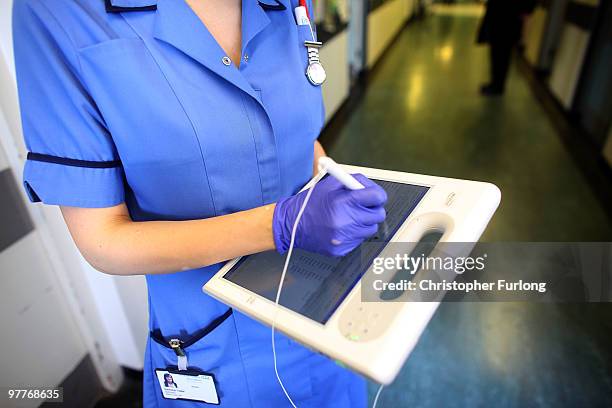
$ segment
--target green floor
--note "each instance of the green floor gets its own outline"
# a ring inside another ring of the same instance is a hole
[[[478,18],[437,15],[410,24],[385,56],[368,85],[364,97],[338,136],[327,146],[329,154],[340,162],[419,173],[487,181],[497,184],[502,192],[502,203],[482,239],[489,241],[612,241],[612,225],[556,133],[554,127],[518,71],[511,72],[505,97],[495,99],[482,98],[477,92],[479,85],[488,79],[487,49],[473,45]],[[612,406],[612,309],[610,305],[485,303],[477,304],[443,303],[396,381],[382,392],[379,407],[439,407]]]

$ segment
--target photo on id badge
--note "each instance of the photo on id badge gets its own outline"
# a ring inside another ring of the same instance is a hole
[[[181,371],[169,369],[155,369],[162,396],[167,399],[195,401],[218,405],[220,404],[213,375],[201,372],[193,371]]]

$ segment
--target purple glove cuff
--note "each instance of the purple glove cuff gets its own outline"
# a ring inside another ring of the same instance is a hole
[[[283,212],[281,212],[285,203],[288,198],[283,198],[278,201],[275,207],[273,215],[272,226],[273,238],[276,249],[280,254],[284,254],[288,250],[290,242],[290,231],[288,235],[284,223],[284,219],[282,216]]]

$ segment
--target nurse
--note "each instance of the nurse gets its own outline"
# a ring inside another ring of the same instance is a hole
[[[191,372],[212,374],[222,407],[281,407],[289,404],[274,375],[269,329],[203,294],[200,287],[220,268],[219,263],[234,257],[269,250],[286,251],[304,193],[296,193],[312,177],[314,159],[325,153],[316,140],[324,120],[321,89],[306,78],[308,56],[304,41],[314,40],[308,25],[297,25],[293,13],[296,0],[15,0],[13,15],[16,66],[24,134],[29,152],[23,182],[31,201],[59,205],[74,240],[84,257],[97,269],[115,275],[146,274],[149,294],[150,331],[144,365],[144,407],[205,406],[204,402],[163,399],[156,369],[171,373],[176,380],[185,367]],[[347,253],[373,233],[384,219],[385,191],[361,175],[357,178],[367,188],[351,192],[329,177],[316,186],[296,233],[296,247],[336,257]],[[364,380],[279,334],[276,342],[280,374],[293,401],[300,407],[355,407],[366,406]]]

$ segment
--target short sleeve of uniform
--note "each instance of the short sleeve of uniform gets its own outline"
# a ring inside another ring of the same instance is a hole
[[[24,137],[29,151],[24,171],[24,185],[31,201],[59,205],[82,207],[109,207],[124,202],[124,180],[122,167],[114,143],[101,115],[80,78],[78,55],[68,27],[64,27],[47,6],[55,2],[24,0],[15,0],[13,11],[13,28],[15,61]]]

